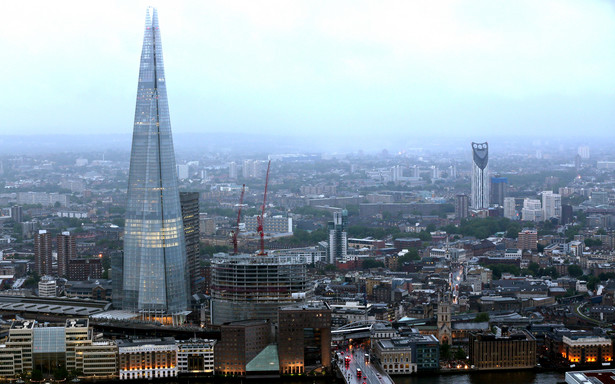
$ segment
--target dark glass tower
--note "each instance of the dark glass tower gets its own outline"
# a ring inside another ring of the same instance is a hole
[[[157,10],[149,7],[146,18],[145,33],[141,57],[131,155],[124,241],[122,309],[140,311],[145,317],[160,314],[178,314],[187,310],[189,301],[189,287],[183,226],[167,97]]]

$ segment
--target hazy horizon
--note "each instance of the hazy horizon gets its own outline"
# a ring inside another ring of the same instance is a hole
[[[528,140],[557,137],[584,141],[611,137],[615,100],[615,7],[607,1],[539,1],[497,2],[484,0],[475,2],[447,1],[412,3],[397,1],[290,2],[154,1],[159,11],[172,128],[175,134],[235,135],[238,141],[245,135],[277,136],[317,142],[345,139],[339,145],[404,145],[418,138],[462,138],[471,141],[491,141],[506,137],[527,136]],[[103,6],[77,1],[41,2],[6,4],[0,19],[0,40],[4,53],[2,70],[4,88],[0,100],[4,140],[13,135],[69,134],[131,134],[146,6],[149,2],[107,2]]]

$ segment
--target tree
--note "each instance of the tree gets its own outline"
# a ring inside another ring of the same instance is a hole
[[[53,375],[55,380],[62,380],[67,378],[69,374],[65,367],[63,366],[61,366],[54,370]]]
[[[443,360],[449,360],[451,357],[451,348],[450,344],[446,343],[440,346],[440,359]]]
[[[34,381],[42,381],[43,379],[43,374],[41,370],[37,369],[33,369],[31,373],[31,380]]]
[[[362,264],[362,268],[365,269],[377,268],[384,267],[384,263],[382,261],[378,261],[374,259],[368,259],[370,258],[363,260]]]
[[[490,318],[488,313],[484,312],[483,312],[476,314],[475,321],[478,322],[485,322],[489,321]]]
[[[576,277],[575,278],[583,275],[583,271],[581,267],[575,264],[573,264],[568,266],[568,272],[569,276],[574,277]]]
[[[534,277],[535,276],[539,273],[540,267],[538,263],[534,262],[530,262],[528,269]]]
[[[457,360],[465,360],[467,356],[465,352],[462,348],[458,348],[455,352],[454,354],[454,358]]]
[[[592,291],[596,289],[597,283],[598,285],[601,281],[598,277],[592,276],[590,276],[587,281],[587,287],[589,288],[587,289]]]

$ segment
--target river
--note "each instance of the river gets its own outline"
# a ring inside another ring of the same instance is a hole
[[[435,375],[433,376],[403,376],[393,377],[395,384],[552,384],[565,382],[564,373],[556,373],[552,372],[544,373],[539,373],[531,371],[512,371],[508,372],[486,372],[466,374]]]

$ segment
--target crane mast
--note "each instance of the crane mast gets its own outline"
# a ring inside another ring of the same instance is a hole
[[[235,256],[238,252],[238,239],[239,227],[241,216],[241,211],[243,206],[243,202],[245,190],[245,184],[243,184],[240,197],[239,206],[236,224],[235,229],[232,234],[232,237],[233,249]]]
[[[260,238],[260,250],[258,254],[260,256],[266,255],[264,248],[264,218],[266,203],[268,184],[270,169],[271,160],[269,160],[267,169],[265,186],[264,189],[264,195],[262,208],[261,215],[257,218],[258,230],[257,228]]]

